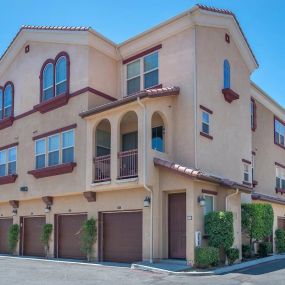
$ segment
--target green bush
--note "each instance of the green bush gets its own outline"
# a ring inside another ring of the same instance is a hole
[[[219,264],[219,249],[214,247],[197,247],[195,251],[195,266],[198,268],[207,268],[211,267],[216,266]]]
[[[50,239],[53,229],[53,225],[51,224],[45,224],[43,227],[41,234],[41,241],[44,245],[46,253],[46,257],[48,255],[49,247],[49,243]]]
[[[278,229],[275,231],[276,243],[276,251],[279,253],[284,253],[285,251],[285,231],[282,229]]]
[[[233,216],[232,212],[227,212],[221,211],[219,212],[214,212],[208,213],[205,217],[205,231],[209,236],[209,244],[210,246],[225,250],[229,249],[233,245],[234,239]]]
[[[83,223],[83,228],[81,238],[81,249],[87,256],[87,260],[90,261],[92,256],[94,243],[97,241],[97,222],[95,219],[91,218],[91,219],[86,220],[84,224]]]
[[[250,239],[250,245],[252,245],[253,240],[262,240],[271,235],[273,226],[273,220],[274,216],[272,206],[269,204],[264,204],[260,203],[258,204],[242,204],[241,208],[242,210],[242,230]]]
[[[253,257],[252,256],[252,253],[251,246],[249,245],[242,245],[242,257],[246,259],[249,258]]]
[[[265,257],[269,255],[269,253],[272,253],[272,243],[270,242],[263,242],[259,244],[259,256],[261,257]]]
[[[228,260],[229,264],[232,265],[235,261],[239,259],[239,249],[235,248],[231,248],[227,250],[226,253]]]
[[[14,254],[17,245],[19,240],[19,236],[20,228],[18,224],[14,224],[9,227],[8,238],[8,247],[11,254]]]

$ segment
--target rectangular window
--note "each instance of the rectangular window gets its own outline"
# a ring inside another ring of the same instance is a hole
[[[14,147],[0,151],[0,177],[16,174],[17,160],[17,147]]]
[[[276,188],[279,189],[284,189],[285,191],[285,169],[284,169],[280,167],[276,167]]]
[[[244,171],[243,180],[244,182],[251,183],[251,177],[250,172],[251,174],[250,165],[248,163],[244,163]]]
[[[208,112],[204,111],[202,111],[202,132],[209,135],[210,133],[210,114]]]
[[[74,162],[74,140],[75,142],[74,134],[74,130],[71,130],[60,133],[44,138],[35,141],[35,168],[38,169],[57,165],[67,163]]]
[[[274,139],[275,143],[281,145],[281,146],[285,146],[285,140],[284,142],[285,134],[285,125],[280,121],[276,118],[275,119],[275,127],[274,125],[275,130]]]
[[[254,99],[251,99],[251,129],[254,131],[256,128],[256,104]]]
[[[130,63],[126,67],[127,89],[127,95],[130,95],[141,90],[153,87],[159,84],[159,77],[158,56],[158,52],[154,52]]]
[[[214,197],[210,195],[206,195],[204,196],[205,200],[204,211],[204,215],[208,215],[207,214],[214,211]]]

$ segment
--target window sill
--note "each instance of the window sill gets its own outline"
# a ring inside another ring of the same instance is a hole
[[[36,169],[34,170],[28,171],[28,175],[29,174],[33,175],[36,179],[41,178],[59,175],[70,173],[71,173],[76,165],[77,164],[73,162],[71,163],[61,164],[59,165],[48,167],[40,169]]]
[[[13,175],[4,176],[0,177],[0,185],[15,183],[16,180],[18,176],[17,174],[13,174]]]
[[[230,88],[226,88],[222,89],[222,92],[224,96],[226,102],[227,101],[228,103],[232,103],[232,101],[239,99],[239,95]]]
[[[253,185],[251,183],[244,181],[242,183],[243,185],[251,187]]]
[[[274,140],[275,145],[276,145],[284,149],[285,149],[285,146],[275,141]]]
[[[4,129],[13,125],[14,119],[14,117],[12,116],[7,118],[6,118],[2,120],[0,120],[0,130]]]
[[[210,135],[203,132],[200,132],[200,135],[211,140],[213,140],[213,137]]]
[[[39,104],[34,106],[34,110],[38,111],[43,114],[44,113],[48,112],[61,107],[67,104],[69,99],[69,94],[66,93],[55,97],[46,101],[44,101]]]
[[[285,193],[285,189],[279,188],[275,188],[276,193],[284,194]]]

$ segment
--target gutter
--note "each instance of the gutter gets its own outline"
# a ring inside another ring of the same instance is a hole
[[[235,189],[237,190],[235,192],[231,194],[226,196],[225,204],[225,208],[227,212],[228,210],[228,202],[229,198],[233,197],[234,196],[238,195],[239,191],[239,189]]]
[[[147,138],[146,140],[147,131],[146,126],[147,122],[147,118],[146,109],[145,105],[141,102],[140,97],[139,98],[138,96],[137,101],[139,105],[143,110],[144,114],[144,144],[143,142],[144,148],[144,158],[143,162],[144,168],[143,166],[144,172],[144,176],[143,174],[144,180],[144,187],[149,193],[150,191],[151,198],[150,196],[151,201],[150,206],[150,263],[153,263],[153,190],[149,188],[146,184],[147,178]]]

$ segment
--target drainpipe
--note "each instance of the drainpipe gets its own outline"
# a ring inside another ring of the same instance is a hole
[[[142,107],[144,112],[144,144],[143,142],[144,148],[144,157],[143,164],[144,176],[143,174],[144,180],[144,187],[148,192],[149,190],[151,198],[150,196],[151,201],[150,206],[150,263],[153,263],[153,190],[149,188],[146,184],[147,178],[147,140],[146,138],[147,134],[147,130],[146,126],[147,122],[146,115],[146,109],[145,105],[141,102],[140,98],[138,96],[137,101],[140,107]]]
[[[226,197],[225,205],[226,203],[225,207],[227,212],[228,210],[228,199],[238,194],[239,193],[239,189],[235,189],[237,190],[235,192],[231,194],[226,196]]]
[[[198,148],[197,139],[197,96],[197,55],[196,50],[197,52],[196,39],[196,27],[195,25],[193,30],[194,34],[194,50],[193,69],[193,91],[194,115],[194,164],[196,169],[198,169],[197,146]]]

